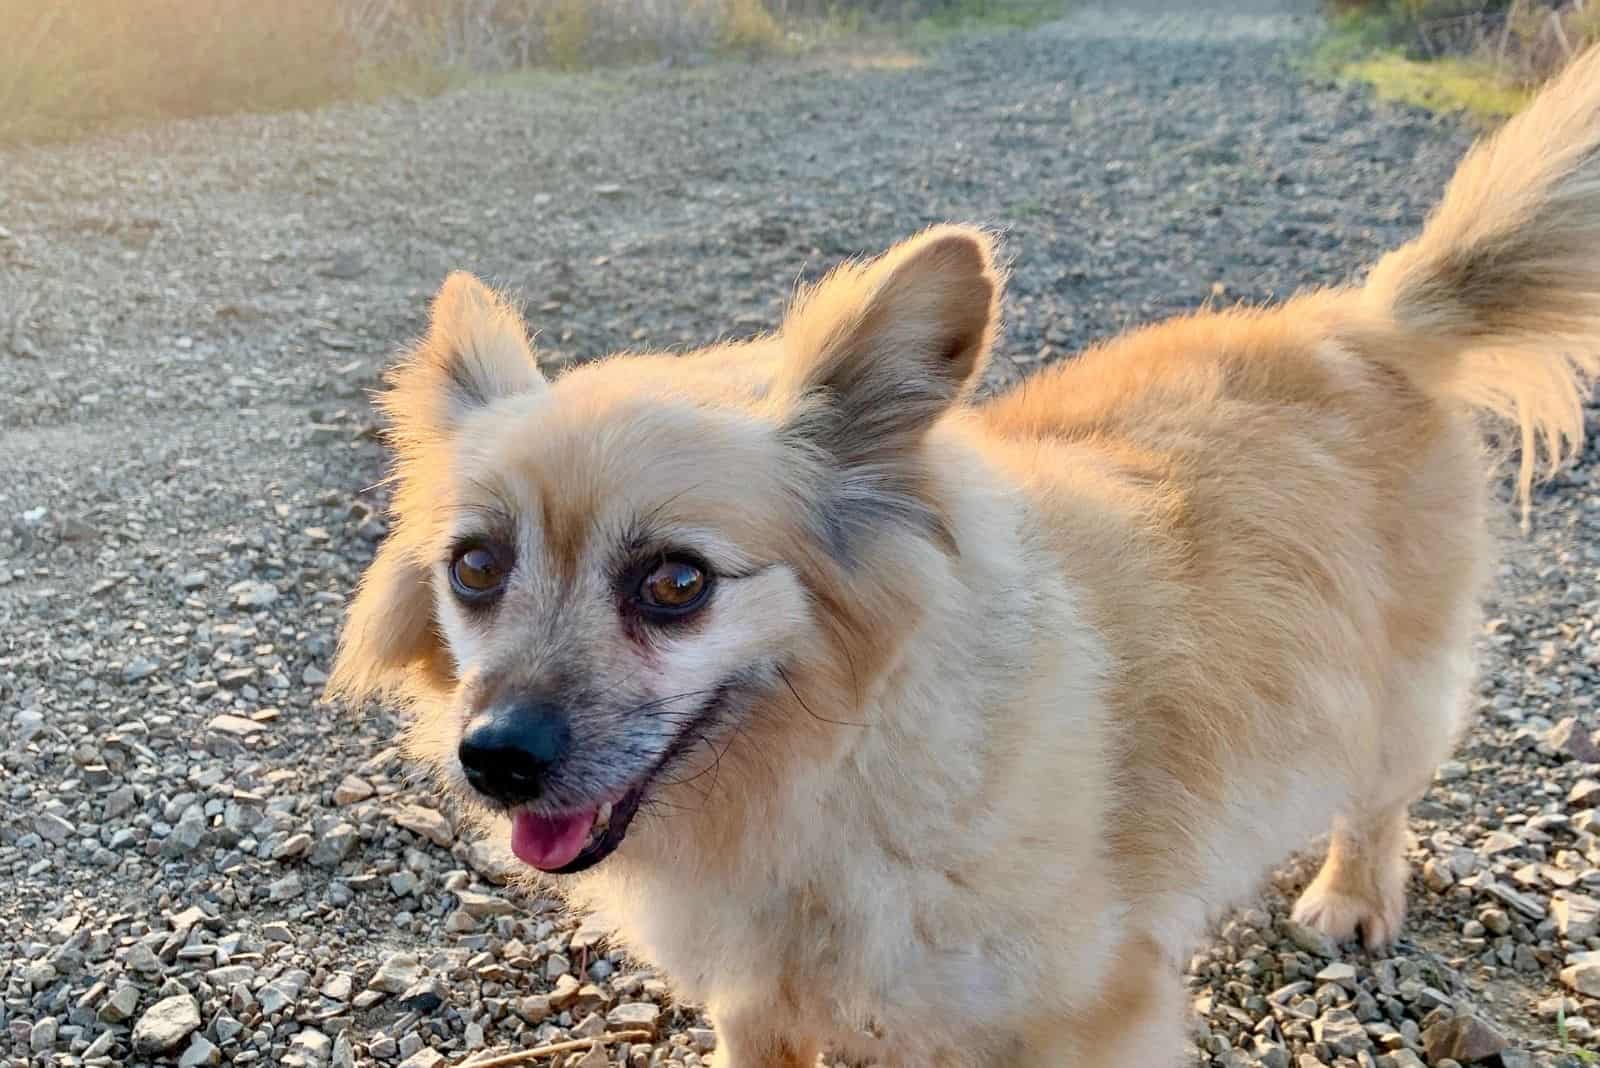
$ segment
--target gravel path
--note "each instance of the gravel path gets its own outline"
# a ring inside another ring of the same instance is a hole
[[[0,153],[0,879],[0,1044],[17,1064],[456,1064],[477,1048],[523,1047],[636,1019],[660,1038],[627,1048],[627,1064],[699,1063],[715,1039],[662,982],[543,901],[510,897],[495,884],[500,862],[462,842],[394,758],[392,719],[346,715],[317,701],[344,600],[383,529],[372,489],[383,465],[364,394],[392,348],[416,331],[433,286],[458,265],[521,290],[553,364],[625,346],[680,346],[769,327],[798,278],[947,218],[1004,226],[1015,270],[997,382],[1121,328],[1214,300],[1259,300],[1341,277],[1415,231],[1469,137],[1453,123],[1372,104],[1362,92],[1306,83],[1290,64],[1316,23],[1269,2],[1256,14],[1092,13],[1024,33],[963,40],[916,66],[889,53],[750,68],[643,70],[302,114],[175,123],[73,146]],[[1565,992],[1568,1038],[1592,1048],[1600,1006],[1600,754],[1593,743],[1600,643],[1600,458],[1591,444],[1587,464],[1544,494],[1533,537],[1513,540],[1486,634],[1480,722],[1415,814],[1417,873],[1408,939],[1386,960],[1332,948],[1287,926],[1284,907],[1310,872],[1294,865],[1193,960],[1197,1065],[1559,1065],[1556,1011]]]

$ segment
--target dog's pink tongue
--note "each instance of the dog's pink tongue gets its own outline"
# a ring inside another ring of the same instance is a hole
[[[514,812],[511,843],[513,853],[522,861],[541,870],[554,871],[570,863],[581,851],[597,812],[592,810],[556,817],[543,817],[521,810]]]

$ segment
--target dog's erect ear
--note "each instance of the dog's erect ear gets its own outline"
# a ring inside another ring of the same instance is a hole
[[[497,399],[543,389],[547,383],[538,368],[520,314],[505,300],[469,274],[457,271],[447,278],[433,302],[429,331],[389,375],[390,389],[378,400],[390,421],[390,441],[396,451],[394,529],[366,572],[346,620],[328,690],[331,695],[356,700],[384,692],[414,697],[421,690],[450,686],[452,667],[435,625],[427,549],[427,519],[431,504],[447,481],[440,444],[467,415]]]
[[[430,577],[425,563],[393,537],[384,544],[363,577],[355,599],[345,621],[327,691],[330,696],[356,701],[387,692],[412,697],[418,686],[438,688],[449,686],[449,658],[434,624]]]
[[[816,395],[831,412],[829,438],[817,443],[841,455],[905,446],[907,438],[921,434],[977,380],[995,337],[1002,278],[994,263],[991,239],[980,231],[965,227],[940,226],[902,243],[877,260],[841,267],[800,298],[781,328],[787,358],[778,385],[781,393],[800,399]]]
[[[379,402],[389,417],[396,443],[404,453],[408,445],[426,444],[448,433],[466,414],[496,399],[544,388],[546,382],[537,365],[520,313],[505,299],[465,272],[451,273],[434,299],[428,333],[390,375],[391,388]]]

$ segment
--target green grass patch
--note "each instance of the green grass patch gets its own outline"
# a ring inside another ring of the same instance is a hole
[[[1472,56],[1420,59],[1409,56],[1395,42],[1404,36],[1405,26],[1393,13],[1365,12],[1336,16],[1304,64],[1312,75],[1369,85],[1380,99],[1420,107],[1436,112],[1464,114],[1486,124],[1516,112],[1532,94],[1499,75],[1491,65]]]
[[[905,58],[910,52],[924,53],[937,49],[963,33],[1001,32],[1032,27],[1063,16],[1072,0],[956,0],[948,3],[906,3],[893,15],[844,2],[830,4],[823,14],[797,17],[785,25],[791,52],[840,52],[848,56],[875,51]]]
[[[935,26],[959,29],[977,27],[1006,28],[1029,28],[1061,16],[1067,6],[1060,0],[963,0],[945,10],[926,16],[925,21]]]
[[[1557,1008],[1557,1029],[1559,1042],[1562,1053],[1575,1059],[1583,1065],[1589,1065],[1600,1064],[1600,1054],[1573,1046],[1570,1041],[1565,1010],[1565,998]]]
[[[1505,81],[1488,65],[1470,59],[1444,58],[1424,61],[1412,59],[1396,52],[1384,52],[1343,64],[1339,71],[1341,76],[1369,84],[1381,100],[1418,106],[1436,112],[1464,112],[1479,120],[1490,121],[1508,116],[1521,109],[1532,96],[1530,91]]]
[[[1345,0],[1346,12],[1331,17],[1329,27],[1307,60],[1312,74],[1370,85],[1380,99],[1417,106],[1437,112],[1462,114],[1487,125],[1517,112],[1531,99],[1538,84],[1564,64],[1567,55],[1600,38],[1600,0],[1558,14],[1538,6],[1497,4],[1488,0]]]
[[[938,44],[958,33],[987,30],[998,31],[1032,28],[1045,22],[1062,17],[1068,5],[1063,0],[962,0],[943,9],[914,20],[910,27],[912,39],[929,44]]]

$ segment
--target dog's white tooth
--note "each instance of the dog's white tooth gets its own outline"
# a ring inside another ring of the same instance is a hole
[[[608,825],[613,808],[612,802],[606,802],[600,807],[595,823],[599,826],[604,826]]]

